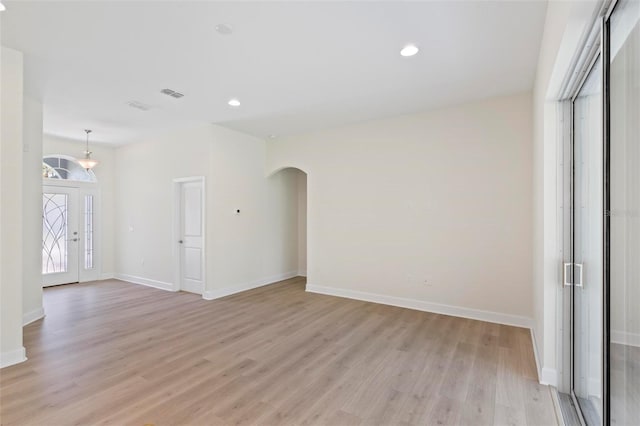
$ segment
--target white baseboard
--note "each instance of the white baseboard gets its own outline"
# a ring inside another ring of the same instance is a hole
[[[175,291],[173,285],[173,284],[165,282],[150,279],[146,278],[123,274],[115,273],[113,278],[120,280],[155,288],[164,290],[169,291]]]
[[[316,293],[353,299],[412,309],[429,312],[460,317],[489,322],[526,328],[531,328],[533,324],[533,320],[527,317],[468,308],[422,301],[418,300],[385,295],[316,285],[310,284],[306,284],[306,291]]]
[[[530,330],[532,345],[536,367],[536,371],[538,376],[538,381],[541,383],[542,370],[540,360],[536,336],[535,334],[534,327],[531,327]]]
[[[115,274],[112,272],[107,272],[105,273],[101,273],[100,276],[100,280],[103,280],[114,279],[116,274]]]
[[[23,326],[25,326],[42,318],[45,316],[44,308],[42,307],[41,307],[26,313],[24,314],[23,315]]]
[[[538,380],[540,384],[545,385],[549,385],[554,387],[558,387],[558,377],[557,370],[549,368],[542,367],[541,361],[541,355],[539,352],[535,331],[533,327],[530,328],[531,336],[534,355],[536,365],[536,369],[538,374]]]
[[[21,347],[15,350],[0,353],[0,368],[2,368],[17,364],[23,362],[27,360],[25,348]]]
[[[307,277],[307,271],[305,270],[300,270],[297,272],[297,276],[306,277]]]
[[[541,370],[539,380],[540,384],[554,386],[552,387],[557,387],[558,383],[558,377],[557,370],[555,369],[543,367]]]
[[[217,289],[208,290],[203,293],[203,299],[208,300],[213,300],[259,287],[298,276],[298,270],[276,275],[251,282]]]
[[[624,331],[616,330],[611,330],[610,337],[611,342],[613,343],[636,347],[640,347],[640,333],[632,333]]]

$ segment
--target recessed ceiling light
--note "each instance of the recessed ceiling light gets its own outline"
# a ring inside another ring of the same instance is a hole
[[[234,98],[233,98],[228,101],[228,105],[234,107],[239,107],[241,104],[239,100]]]
[[[400,52],[401,56],[408,57],[416,55],[418,53],[419,49],[418,47],[412,44],[409,44],[402,48]]]
[[[271,133],[268,137],[270,138],[268,139],[275,139],[276,137],[276,135],[272,134]]]
[[[220,24],[216,25],[215,29],[219,34],[224,35],[228,35],[232,34],[233,30],[232,26],[222,23],[224,24]]]
[[[6,9],[6,8],[3,3],[0,3],[0,12],[5,11]]]

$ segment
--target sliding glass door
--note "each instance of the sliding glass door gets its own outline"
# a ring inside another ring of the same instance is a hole
[[[610,335],[609,358],[610,380],[610,423],[616,425],[640,425],[640,1],[618,1],[609,20],[610,58],[609,110],[610,120],[610,129],[608,141],[609,163],[610,236],[609,247]]]
[[[603,320],[603,185],[602,68],[601,57],[597,55],[573,102],[572,185],[572,240],[570,268],[573,330],[572,349],[571,394],[587,425],[600,425],[602,420],[602,371],[603,349],[602,342]]]
[[[570,293],[570,388],[571,398],[582,423],[589,425],[640,425],[640,0],[614,0],[602,22],[601,44],[593,55],[571,100],[572,124],[570,176],[571,180],[570,244],[565,265],[565,285]]]

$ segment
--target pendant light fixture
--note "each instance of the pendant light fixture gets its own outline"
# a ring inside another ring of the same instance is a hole
[[[89,134],[93,131],[89,129],[85,129],[86,135],[86,144],[85,157],[78,160],[78,163],[84,168],[88,170],[91,169],[98,164],[97,160],[91,158],[92,153],[89,149]]]

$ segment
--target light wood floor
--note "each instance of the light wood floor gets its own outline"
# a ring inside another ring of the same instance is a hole
[[[556,425],[555,414],[548,387],[537,384],[529,330],[304,292],[304,279],[297,278],[210,302],[192,294],[166,292],[114,280],[45,289],[46,318],[24,328],[29,361],[0,371],[0,417],[2,425],[184,425],[248,424],[401,425],[492,425]]]

